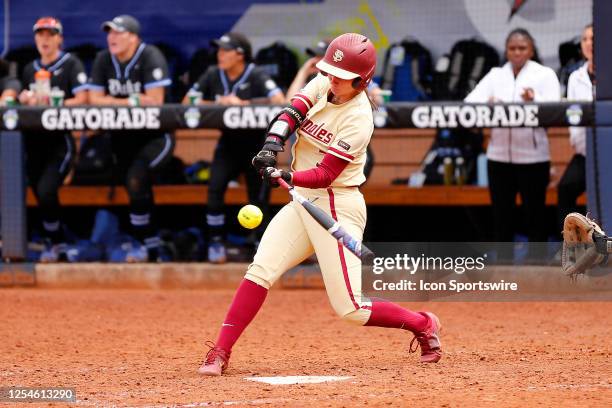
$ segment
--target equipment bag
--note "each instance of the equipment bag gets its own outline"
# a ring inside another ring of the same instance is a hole
[[[385,53],[381,88],[392,91],[391,101],[421,101],[430,99],[432,75],[432,59],[430,51],[416,40],[407,38],[397,43],[392,44]]]
[[[484,150],[482,146],[483,140],[482,131],[476,130],[459,128],[457,129],[439,129],[435,139],[425,157],[422,164],[422,170],[425,175],[425,180],[424,184],[432,185],[445,184],[444,158],[450,157],[452,161],[452,175],[450,184],[474,184],[476,180],[477,160],[478,155]],[[461,183],[457,180],[456,167],[457,160],[460,156],[463,160],[462,169],[464,179]]]
[[[76,185],[113,185],[113,169],[116,163],[116,157],[112,150],[111,137],[109,133],[93,135],[88,137],[84,135],[81,138],[81,145],[74,169],[74,175],[71,184]]]
[[[261,49],[257,53],[254,60],[255,64],[260,67],[268,73],[285,93],[291,84],[298,71],[298,59],[294,52],[287,47],[283,42],[278,41],[269,46]]]
[[[462,40],[455,43],[451,50],[447,67],[442,71],[437,71],[435,75],[434,99],[441,100],[463,100],[482,78],[494,67],[498,66],[500,62],[499,56],[496,50],[490,45],[486,43],[475,39],[469,40]]]

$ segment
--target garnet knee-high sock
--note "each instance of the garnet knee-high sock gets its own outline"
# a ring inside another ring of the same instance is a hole
[[[372,326],[392,328],[398,328],[408,330],[412,332],[419,332],[425,330],[428,322],[428,319],[422,314],[405,309],[391,302],[373,301],[372,304],[371,316],[366,324],[368,326]]]
[[[236,293],[224,321],[216,343],[217,347],[229,352],[244,330],[251,322],[261,307],[268,293],[267,289],[247,279],[244,278]]]

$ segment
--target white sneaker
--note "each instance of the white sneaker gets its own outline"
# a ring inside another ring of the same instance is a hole
[[[40,255],[39,262],[46,263],[53,263],[58,262],[66,258],[66,252],[67,246],[64,242],[59,244],[56,244],[46,247]]]
[[[149,257],[148,250],[146,246],[137,244],[128,251],[126,255],[126,262],[131,263],[143,263],[149,261]]]
[[[208,247],[208,262],[216,264],[222,264],[227,261],[227,257],[225,245],[221,242],[212,242]]]

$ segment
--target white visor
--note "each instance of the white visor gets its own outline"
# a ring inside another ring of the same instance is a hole
[[[342,79],[349,80],[354,79],[359,77],[359,75],[343,69],[334,66],[327,63],[322,59],[315,65],[318,69],[335,77]]]

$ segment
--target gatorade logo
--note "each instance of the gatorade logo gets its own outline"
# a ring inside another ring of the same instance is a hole
[[[417,128],[452,128],[461,127],[465,128],[478,127],[537,127],[539,123],[538,114],[538,105],[507,105],[509,106],[497,105],[493,106],[487,105],[455,105],[447,106],[435,105],[433,106],[419,106],[414,109],[411,116],[412,121]]]
[[[54,108],[44,110],[41,116],[41,120],[43,127],[47,130],[81,130],[88,129],[95,130],[99,129],[110,130],[135,129],[160,129],[160,107],[150,107],[144,108],[136,107],[134,108],[76,108],[70,109],[62,108],[58,109]]]

